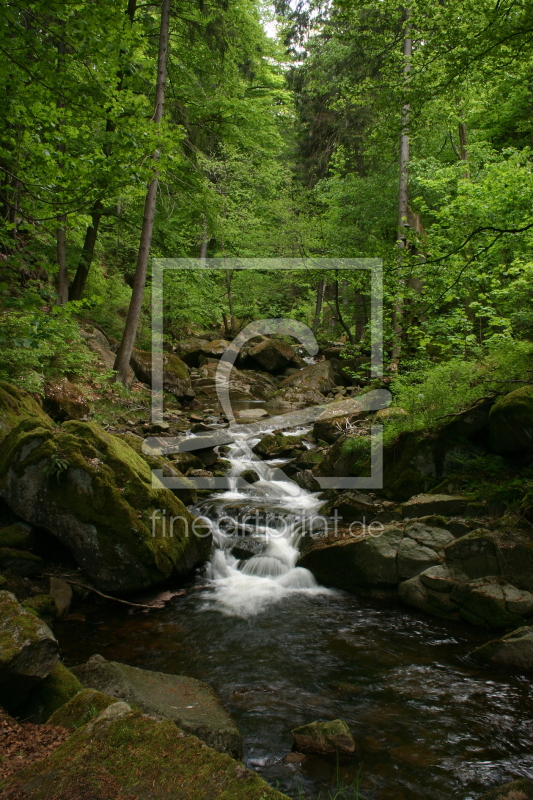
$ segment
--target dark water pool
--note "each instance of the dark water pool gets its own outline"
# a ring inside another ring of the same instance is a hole
[[[280,762],[292,746],[291,728],[314,719],[345,719],[361,747],[361,757],[349,770],[353,776],[359,769],[361,794],[375,800],[473,800],[490,788],[520,776],[533,778],[533,699],[529,679],[517,673],[479,668],[467,654],[488,635],[465,626],[423,617],[403,608],[360,599],[342,592],[320,595],[294,594],[251,618],[227,617],[215,608],[205,609],[206,590],[189,585],[185,596],[176,598],[163,610],[138,615],[108,604],[91,610],[85,622],[62,622],[56,628],[66,665],[79,664],[95,653],[139,667],[189,675],[211,683],[243,732],[246,765],[292,797],[326,798],[334,776],[326,763],[312,759],[302,768]]]

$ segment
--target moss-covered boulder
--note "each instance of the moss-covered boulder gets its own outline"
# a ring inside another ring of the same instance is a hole
[[[0,548],[0,568],[2,571],[25,577],[36,574],[42,570],[45,563],[42,558],[35,554],[24,550],[20,550],[13,548]]]
[[[370,476],[370,468],[371,441],[369,436],[363,436],[347,434],[343,434],[337,440],[325,453],[325,458],[313,468],[313,474],[317,477],[331,477]]]
[[[32,547],[35,542],[33,529],[29,524],[18,522],[0,530],[0,548],[14,548],[23,550]]]
[[[490,641],[473,651],[472,656],[480,661],[491,661],[529,671],[533,670],[533,626],[523,626],[498,639]]]
[[[94,720],[75,731],[72,736],[49,756],[9,777],[0,787],[7,792],[19,791],[19,796],[37,800],[55,800],[59,798],[79,798],[81,786],[85,796],[113,800],[157,800],[175,798],[182,800],[288,800],[285,796],[268,786],[261,778],[227,755],[211,749],[194,736],[188,736],[168,720],[157,721],[130,710],[126,703],[115,703],[107,708]]]
[[[90,412],[89,404],[80,389],[65,378],[47,382],[44,388],[44,394],[43,407],[50,417],[56,421],[61,422],[70,419],[86,419]]]
[[[331,364],[327,359],[320,362],[310,365],[287,377],[280,384],[280,389],[282,392],[288,389],[296,389],[301,392],[309,390],[318,392],[325,394],[331,390],[335,385],[335,374]]]
[[[40,683],[32,689],[23,704],[17,707],[15,712],[18,717],[36,723],[45,723],[53,713],[78,694],[83,688],[81,684],[71,671],[70,672],[59,660],[49,675]]]
[[[449,543],[444,550],[446,561],[452,567],[461,569],[470,578],[475,579],[490,576],[497,576],[501,575],[500,559],[498,557],[498,549],[496,539],[493,532],[485,529],[479,528]]]
[[[259,368],[273,374],[276,374],[284,370],[292,361],[295,355],[293,347],[285,341],[276,339],[266,339],[256,344],[247,351],[248,358],[253,360],[257,364]]]
[[[119,662],[107,661],[102,656],[96,656],[83,665],[73,668],[73,672],[85,688],[92,688],[132,704],[145,712],[167,717],[183,730],[197,736],[218,751],[227,753],[236,758],[242,758],[242,739],[239,729],[224,708],[219,698],[211,687],[201,681],[189,677],[139,669]]]
[[[116,698],[112,697],[93,689],[86,689],[80,688],[80,690],[55,710],[50,716],[48,720],[48,725],[58,726],[63,727],[70,731],[74,731],[96,718],[104,710],[117,702]]]
[[[22,419],[29,417],[49,422],[49,418],[36,401],[25,391],[6,382],[0,380],[0,441],[2,441],[5,437],[13,428],[17,426]]]
[[[171,576],[184,574],[209,556],[212,536],[191,515],[171,491],[153,484],[151,471],[145,460],[123,441],[107,433],[95,423],[68,421],[59,427],[28,419],[11,432],[5,441],[0,458],[0,495],[19,516],[33,524],[46,529],[64,543],[98,588],[106,591],[127,592],[157,584]]]
[[[313,428],[313,436],[317,442],[321,440],[332,444],[341,436],[351,430],[354,425],[366,416],[366,412],[362,404],[353,408],[354,404],[350,401],[350,410],[344,414],[341,407],[338,414],[331,416],[327,410],[314,421]]]
[[[277,458],[290,455],[294,449],[303,450],[306,448],[298,437],[294,436],[286,436],[280,431],[276,431],[263,437],[252,449],[255,454],[265,459]]]
[[[9,710],[13,708],[25,699],[30,689],[49,675],[58,660],[58,643],[49,628],[40,620],[21,606],[13,594],[0,590],[0,705]]]
[[[56,616],[56,605],[52,596],[45,594],[38,594],[23,601],[22,606],[31,613],[40,618],[48,624],[50,624]]]
[[[178,356],[164,353],[162,358],[163,376],[163,388],[168,392],[179,399],[194,399],[195,394],[191,386],[189,368]],[[131,357],[130,364],[133,369],[138,380],[151,386],[154,380],[154,372],[152,366],[152,353],[134,349]]]
[[[356,752],[357,747],[348,725],[341,719],[322,722],[316,721],[297,727],[291,731],[297,750],[304,753],[337,756],[353,756]]]
[[[321,536],[310,536],[303,541],[298,565],[309,569],[317,579],[323,584],[353,591],[363,588],[390,589],[396,587],[399,580],[398,575],[397,554],[404,532],[395,525],[384,525],[372,530],[366,529],[362,534],[360,527],[354,530],[344,529]]]
[[[524,453],[532,449],[533,445],[533,386],[525,386],[511,392],[498,400],[491,409],[489,417],[490,423],[490,443],[493,450],[503,455],[511,455]]]

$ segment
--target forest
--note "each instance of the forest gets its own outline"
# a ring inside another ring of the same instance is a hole
[[[515,0],[0,0],[0,532],[0,743],[0,799],[67,800],[213,800],[526,800],[533,797],[530,683],[533,657],[533,1]]]

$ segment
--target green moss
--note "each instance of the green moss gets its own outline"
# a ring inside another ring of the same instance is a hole
[[[37,402],[25,391],[6,382],[0,380],[0,441],[25,417],[30,417],[51,422],[48,417]]]
[[[60,726],[73,731],[83,726],[98,716],[107,707],[117,702],[117,699],[93,689],[81,689],[55,710],[47,719],[47,724]]]
[[[14,595],[6,591],[0,591],[0,670],[10,663],[20,649],[20,642],[24,641],[33,644],[41,640],[40,631],[47,627],[20,605]]]
[[[24,549],[31,546],[33,542],[33,536],[31,530],[27,525],[20,523],[16,523],[0,530],[0,548],[5,547],[21,549]]]
[[[167,488],[152,486],[152,475],[149,464],[122,440],[106,432],[94,423],[68,421],[57,427],[26,419],[6,438],[0,460],[0,483],[9,502],[9,490],[16,494],[26,478],[34,484],[36,477],[33,468],[37,465],[42,486],[38,507],[33,507],[28,519],[49,529],[61,538],[63,530],[60,520],[75,517],[78,523],[93,526],[97,540],[86,545],[75,537],[66,536],[64,541],[98,586],[108,590],[129,591],[161,582],[175,571],[186,571],[207,557],[210,551],[210,536],[198,537],[192,531],[193,518],[180,501]],[[46,473],[55,458],[60,458],[67,466],[58,479]],[[174,516],[173,536],[163,536],[163,510],[167,519]],[[159,512],[153,524],[152,515],[155,510]],[[197,525],[196,530],[202,534],[202,527]]]
[[[2,569],[8,572],[25,577],[36,573],[42,570],[44,566],[44,562],[42,558],[28,551],[2,547],[0,550],[0,565]]]
[[[523,452],[531,449],[533,445],[533,386],[525,386],[511,392],[498,400],[491,409],[489,417],[490,425],[490,438],[491,446],[497,453],[508,454]]]
[[[46,621],[55,618],[57,610],[53,599],[50,595],[40,594],[22,602],[22,606],[28,611]]]
[[[84,688],[78,680],[62,663],[58,661],[52,671],[45,679],[32,689],[23,704],[16,709],[17,716],[24,719],[28,719],[35,723],[45,723],[47,719]]]
[[[268,786],[260,777],[226,754],[219,753],[206,746],[195,737],[183,735],[169,719],[158,722],[148,719],[136,712],[115,719],[81,727],[48,757],[20,771],[0,784],[0,790],[32,782],[32,800],[51,800],[58,797],[78,797],[80,785],[88,795],[114,800],[123,800],[134,797],[149,800],[165,797],[178,797],[182,800],[286,800],[285,796]]]

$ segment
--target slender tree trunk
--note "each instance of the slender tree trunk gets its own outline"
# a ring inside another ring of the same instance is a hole
[[[316,333],[320,324],[321,315],[324,295],[326,285],[324,279],[320,279],[318,287],[317,294],[315,312],[312,328],[313,333]]]
[[[130,304],[124,332],[115,361],[114,368],[117,372],[117,379],[126,386],[129,365],[140,318],[148,265],[154,221],[158,183],[157,171],[149,186],[146,197],[141,235],[138,256]],[[153,120],[157,124],[162,120],[164,109],[169,33],[170,9],[170,0],[163,0],[161,8],[161,16],[155,110]],[[157,162],[158,152],[153,154],[153,160]]]
[[[21,183],[18,179],[15,183],[15,187],[14,192],[13,201],[9,208],[9,220],[13,227],[10,234],[12,239],[16,244],[17,240],[17,219],[18,209],[20,201],[21,187]]]
[[[83,294],[92,261],[103,207],[100,201],[97,201],[93,208],[92,215],[92,224],[88,226],[78,266],[74,280],[69,291],[69,300],[80,300]]]
[[[408,208],[409,146],[409,129],[410,103],[405,103],[402,108],[401,115],[400,155],[399,198],[398,211],[398,226],[399,230],[398,247],[400,251],[399,260],[400,270],[403,260],[404,254],[407,244],[404,229],[407,222]],[[390,368],[394,371],[398,369],[403,335],[402,322],[403,299],[400,295],[395,302],[392,318],[392,325],[394,335]],[[410,66],[412,51],[412,45],[410,17],[410,10],[407,8],[405,15],[406,22],[404,34],[403,50],[404,64],[404,83],[408,85],[410,74]],[[399,285],[403,287],[403,281],[400,277]]]
[[[236,329],[235,320],[231,287],[231,277],[230,272],[226,267],[226,280],[228,300],[229,307],[230,313],[230,334],[232,338],[235,337],[235,333]]]
[[[68,274],[66,246],[66,236],[67,214],[62,214],[57,216],[56,241],[56,247],[58,267],[57,290],[57,305],[65,305],[68,301],[68,287],[69,283]],[[63,38],[58,41],[58,72],[61,72],[63,57],[66,52],[66,46]],[[65,104],[63,97],[59,97],[57,104],[57,108],[63,108]],[[65,143],[60,143],[57,149],[61,154],[65,154]],[[60,159],[59,164],[60,171],[64,169],[64,163]],[[61,125],[63,120],[59,119],[58,124],[58,130],[61,131]]]
[[[207,256],[207,246],[208,242],[207,229],[207,221],[204,215],[202,225],[203,230],[202,235],[202,239],[200,249],[200,257],[199,255],[200,260],[205,261]]]
[[[463,177],[466,179],[470,178],[469,166],[468,162],[469,158],[467,146],[467,133],[466,126],[464,122],[458,124],[458,126],[460,149],[460,159],[464,162],[465,166],[463,173]]]
[[[339,283],[337,279],[335,282],[335,306],[338,320],[345,331],[348,337],[350,344],[354,345],[354,339],[349,327],[347,325],[344,320],[340,309],[339,296]]]
[[[365,327],[367,323],[367,317],[365,299],[364,294],[357,294],[355,298],[356,319],[355,328],[355,339],[358,343],[363,337]]]
[[[102,214],[103,207],[101,201],[97,200],[94,205],[91,214],[92,221],[87,230],[75,277],[69,292],[69,300],[80,300],[83,294],[86,282],[92,261],[98,234],[98,230]],[[129,18],[130,24],[133,24],[137,6],[137,0],[128,0],[126,15]],[[106,157],[110,157],[112,149],[111,144],[104,144],[103,150]],[[114,132],[115,126],[109,118],[106,124],[106,132]],[[121,69],[118,76],[119,79],[118,88],[121,91],[123,82],[123,73]]]

